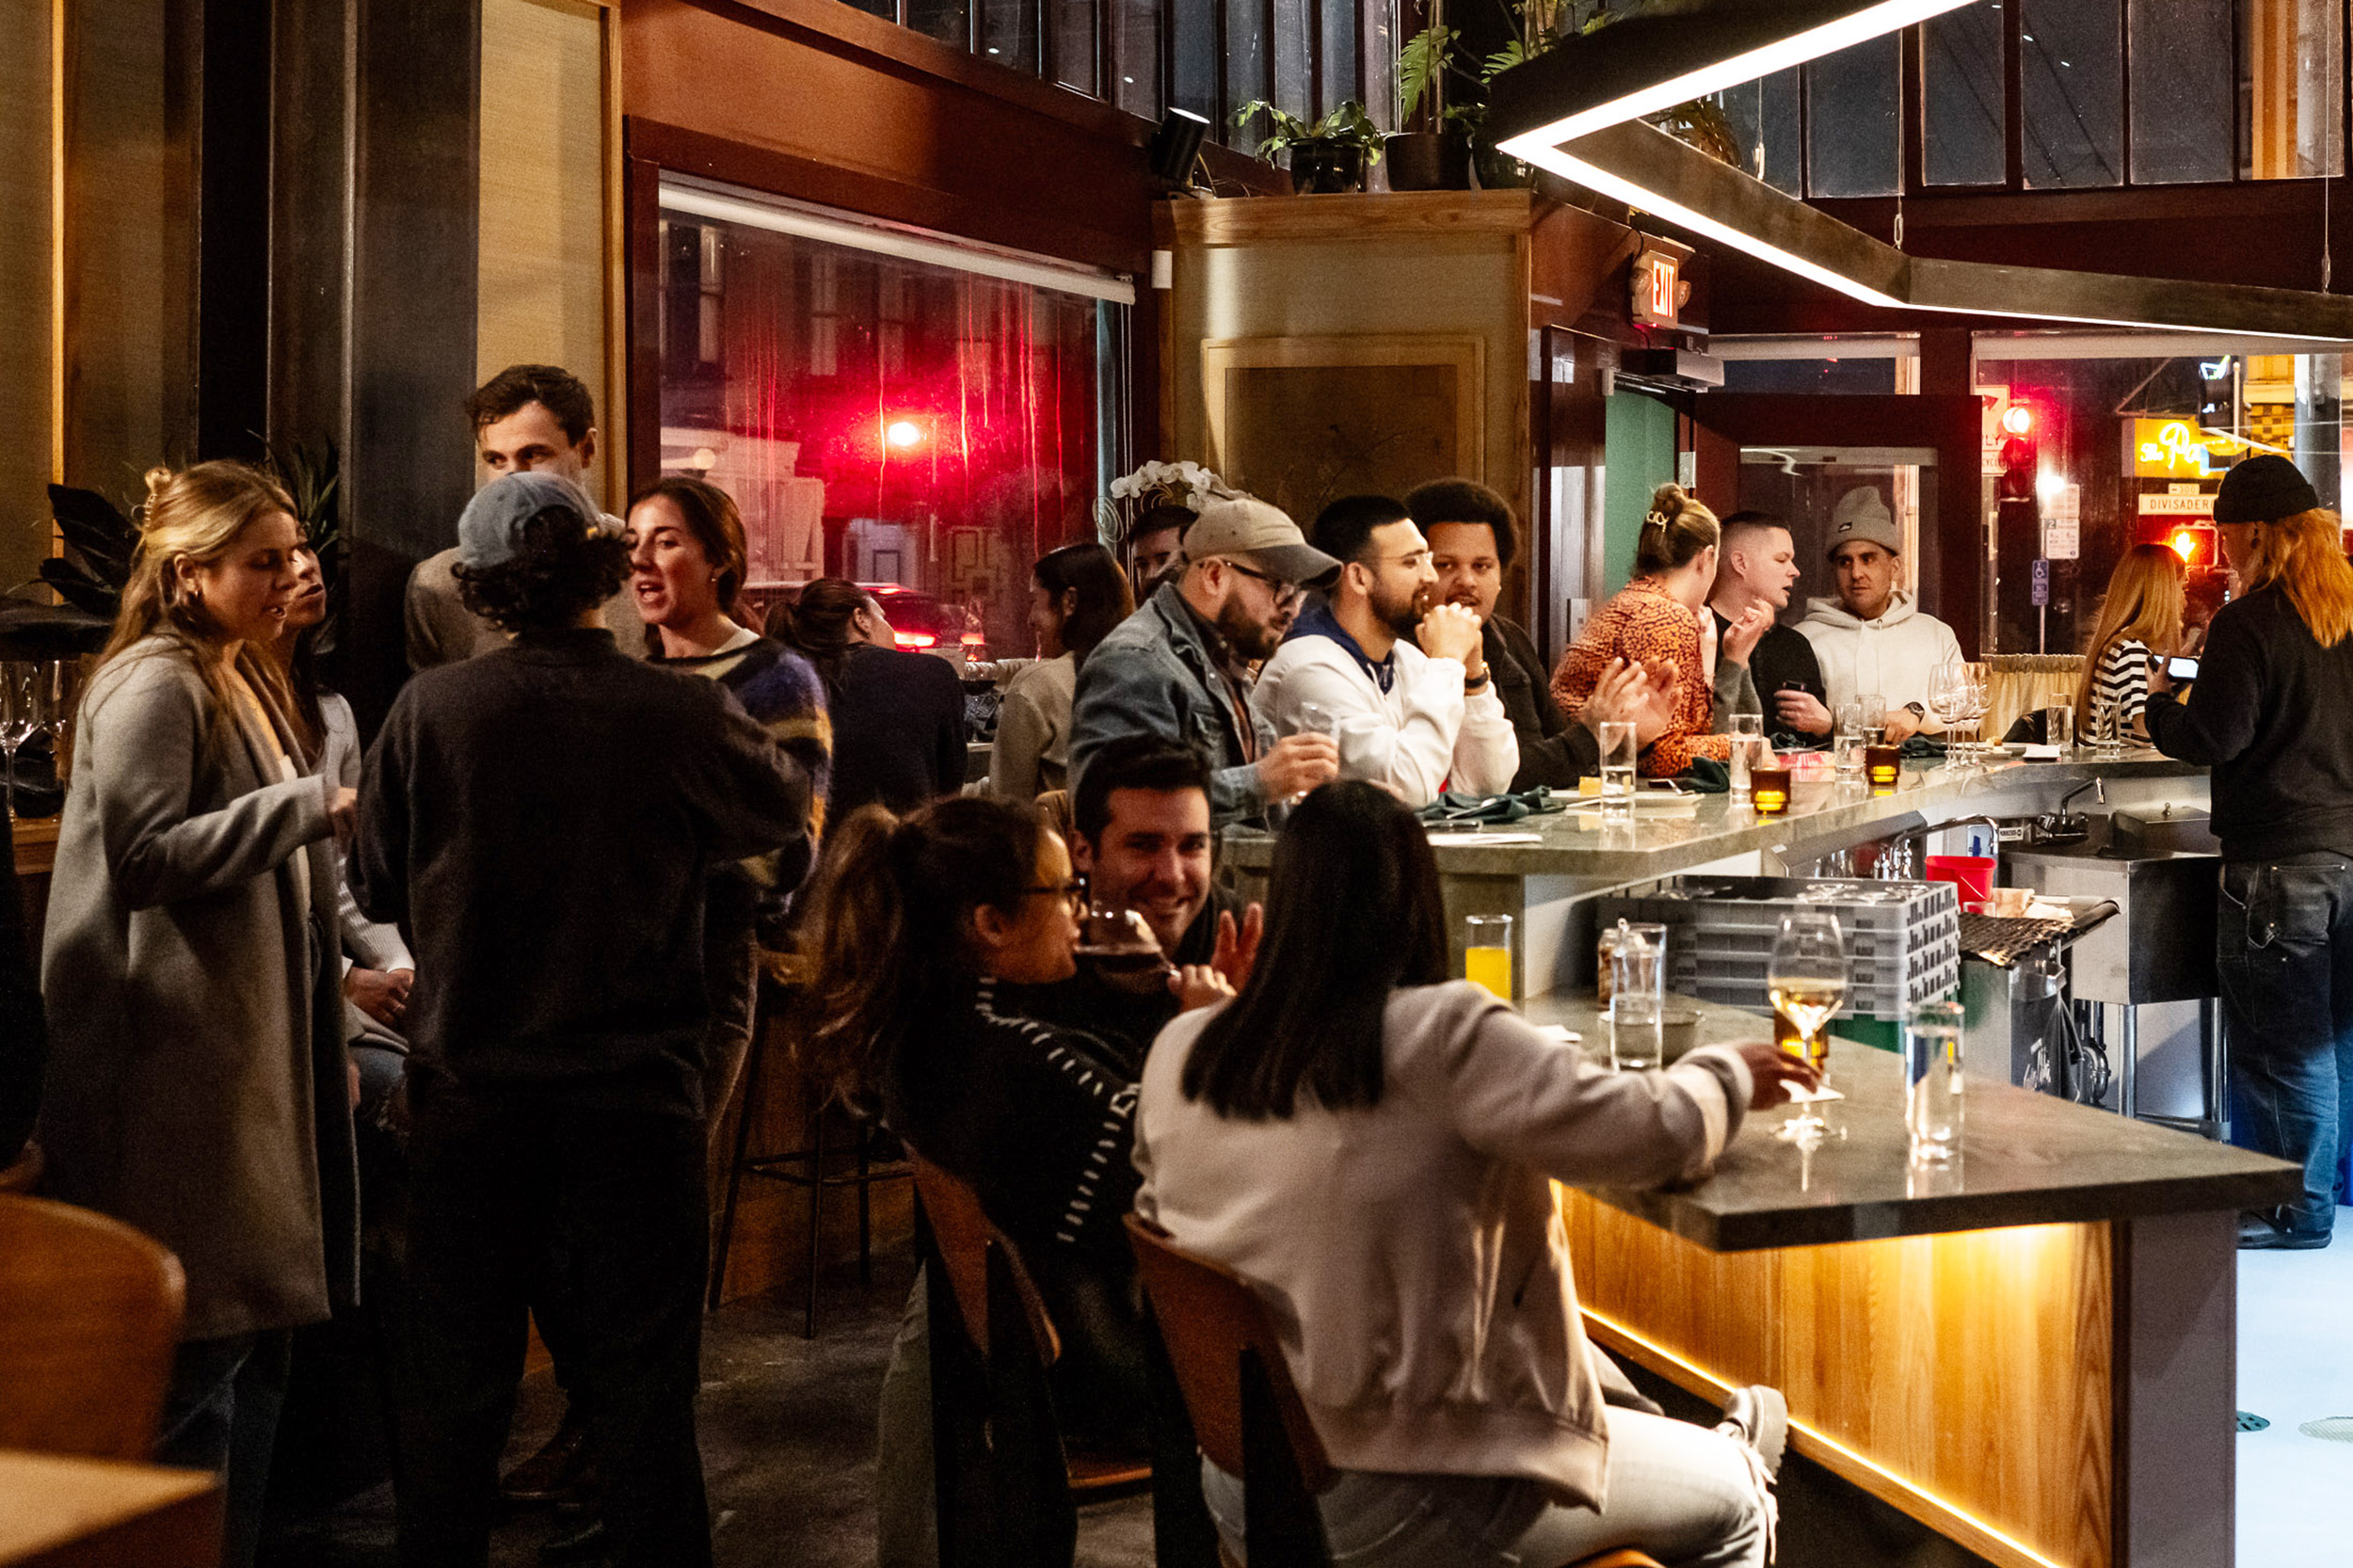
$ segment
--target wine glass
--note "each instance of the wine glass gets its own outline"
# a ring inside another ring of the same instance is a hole
[[[1768,964],[1767,982],[1769,998],[1778,1012],[1800,1032],[1801,1059],[1826,1078],[1828,1041],[1821,1032],[1845,1000],[1849,983],[1848,958],[1836,919],[1827,911],[1796,911],[1783,920]],[[1784,1140],[1819,1139],[1829,1126],[1806,1102],[1776,1130]]]
[[[1139,911],[1097,902],[1091,903],[1080,921],[1080,939],[1073,952],[1109,981],[1131,989],[1142,988],[1174,972],[1156,937]]]
[[[1968,761],[1968,749],[1960,737],[1960,726],[1969,707],[1965,666],[1959,661],[1949,661],[1939,665],[1932,675],[1928,703],[1930,713],[1938,719],[1945,731],[1947,757],[1956,766]]]
[[[41,728],[35,664],[25,661],[0,662],[0,753],[5,753],[7,796],[1,804],[13,814],[16,802],[16,759],[22,744]]]
[[[40,664],[38,676],[43,729],[50,735],[53,774],[60,792],[67,783],[75,705],[78,695],[80,668],[75,660],[58,659]]]

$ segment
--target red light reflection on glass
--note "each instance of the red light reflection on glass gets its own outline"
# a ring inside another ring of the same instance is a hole
[[[895,645],[901,648],[924,649],[934,648],[938,640],[935,634],[919,632],[894,631],[893,634]]]
[[[902,450],[911,448],[920,443],[924,435],[920,424],[913,421],[902,419],[889,422],[885,429],[885,440],[889,446]]]

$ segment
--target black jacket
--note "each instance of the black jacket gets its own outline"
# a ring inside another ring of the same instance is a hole
[[[963,687],[954,668],[938,656],[855,644],[824,673],[832,730],[833,772],[827,823],[837,823],[863,805],[881,804],[900,814],[963,789],[967,754]]]
[[[1511,786],[1515,792],[1542,786],[1573,789],[1580,778],[1598,773],[1598,742],[1591,731],[1563,713],[1551,695],[1549,675],[1527,630],[1501,616],[1491,616],[1482,630],[1482,650],[1497,692],[1514,728],[1519,747],[1519,765]]]
[[[2214,617],[2201,661],[2201,677],[2185,703],[2169,694],[2151,694],[2144,718],[2153,740],[2162,752],[2182,760],[2210,765],[2213,824],[2229,861],[2268,860],[2318,850],[2353,855],[2353,638],[2323,649],[2277,585],[2255,591],[2222,608]]]

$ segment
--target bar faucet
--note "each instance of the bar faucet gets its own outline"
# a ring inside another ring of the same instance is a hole
[[[2104,778],[2096,776],[2069,792],[2061,798],[2057,814],[2065,815],[2073,800],[2088,789],[2095,792],[2095,798],[2098,804],[2105,806],[2105,784]]]

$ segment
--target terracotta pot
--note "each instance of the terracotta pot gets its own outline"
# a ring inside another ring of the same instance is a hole
[[[1465,190],[1470,188],[1471,159],[1469,142],[1459,134],[1443,132],[1393,133],[1385,139],[1388,184],[1392,190]]]
[[[1328,140],[1295,142],[1289,152],[1294,192],[1326,194],[1363,190],[1366,178],[1366,149],[1359,143]]]

